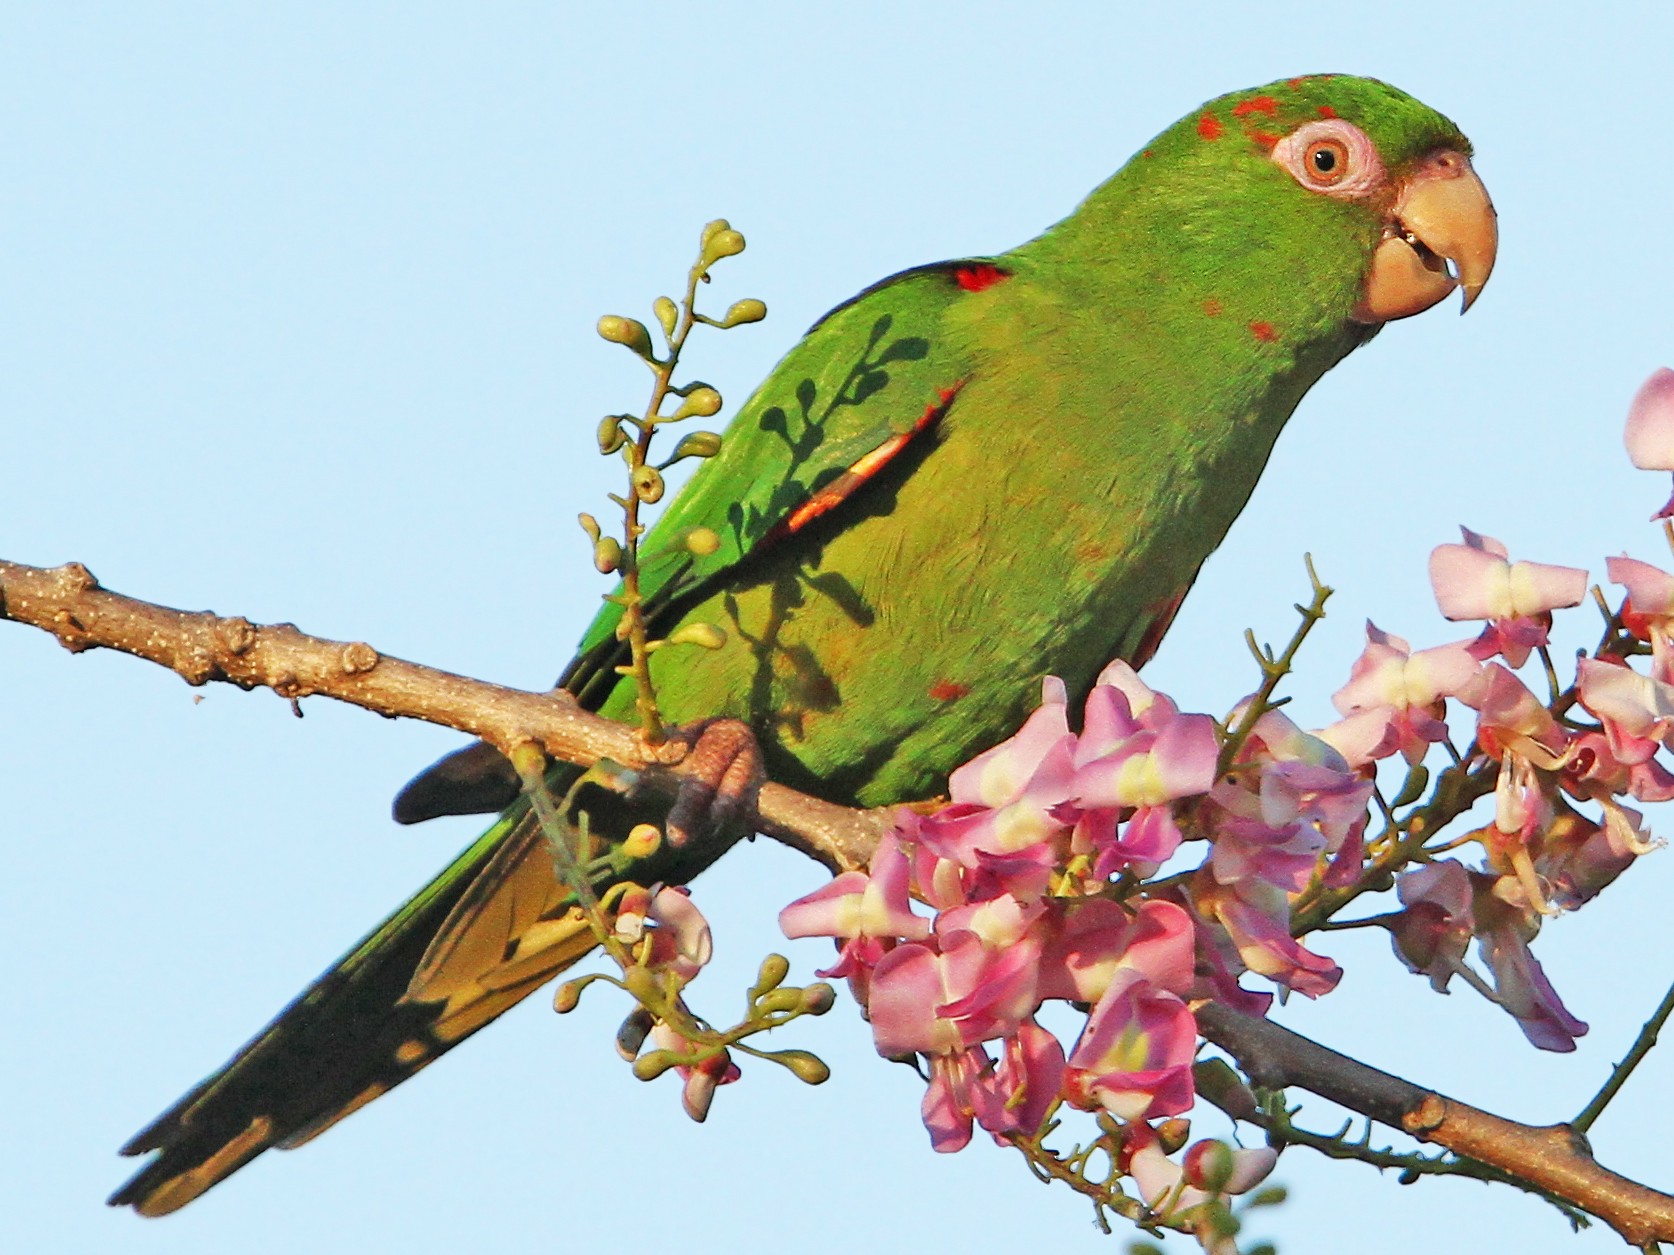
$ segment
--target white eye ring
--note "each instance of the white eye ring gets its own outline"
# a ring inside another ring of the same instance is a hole
[[[1298,127],[1274,146],[1270,157],[1289,173],[1302,187],[1321,194],[1350,199],[1363,197],[1382,187],[1385,172],[1375,146],[1360,128],[1341,119],[1324,119]]]

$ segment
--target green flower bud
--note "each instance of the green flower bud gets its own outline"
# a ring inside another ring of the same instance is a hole
[[[599,319],[597,325],[598,334],[607,341],[623,345],[642,357],[650,357],[651,345],[648,331],[644,325],[635,319],[607,314]]]
[[[1283,1205],[1288,1199],[1288,1188],[1281,1185],[1265,1186],[1265,1187],[1246,1197],[1245,1204],[1246,1208],[1274,1206]]]
[[[677,421],[691,417],[709,417],[719,412],[723,403],[721,395],[713,388],[707,385],[698,385],[685,397],[677,411],[667,421]]]
[[[592,541],[597,542],[601,534],[601,530],[596,518],[589,513],[583,512],[578,515],[578,521],[582,529]]]
[[[721,259],[739,254],[745,250],[745,239],[741,233],[729,228],[709,235],[704,244],[703,253],[705,262],[710,264]]]
[[[790,966],[788,959],[778,954],[769,954],[762,961],[758,970],[757,990],[764,992],[778,988],[789,974]]]
[[[716,552],[720,546],[720,537],[713,529],[699,526],[688,530],[684,538],[684,543],[689,552],[697,556],[707,556]]]
[[[656,1050],[640,1056],[633,1061],[632,1070],[635,1077],[643,1081],[654,1079],[670,1069],[679,1065],[681,1061],[673,1052],[665,1050]]]
[[[671,457],[665,465],[672,464],[688,457],[706,459],[714,456],[721,450],[722,438],[718,433],[707,431],[690,432],[679,441]]]
[[[812,1085],[823,1084],[830,1076],[830,1068],[817,1056],[809,1052],[797,1049],[767,1052],[767,1057],[784,1066],[803,1082]]]
[[[663,477],[657,469],[646,463],[632,469],[631,478],[635,495],[643,502],[654,503],[662,498],[664,491]]]
[[[648,857],[656,852],[662,844],[662,832],[655,826],[648,823],[634,825],[620,848],[625,855],[636,859]]]
[[[654,302],[653,311],[666,336],[672,338],[677,324],[678,310],[673,300],[665,296],[659,296]]]
[[[736,302],[730,306],[721,323],[723,327],[730,327],[758,322],[766,317],[767,309],[763,301],[752,298],[748,298]]]
[[[623,553],[621,544],[613,537],[603,536],[594,543],[594,565],[601,574],[610,574],[619,569]]]
[[[723,231],[731,231],[730,222],[722,217],[706,224],[702,231],[700,239],[700,246],[706,250],[713,237]]]
[[[566,1014],[575,1008],[579,1003],[581,993],[587,982],[584,978],[564,982],[558,987],[554,999],[554,1010],[560,1014]]]
[[[1155,1128],[1162,1149],[1165,1154],[1173,1154],[1186,1144],[1190,1136],[1190,1120],[1176,1117],[1161,1122]]]
[[[618,415],[610,415],[600,420],[597,432],[597,442],[601,454],[608,455],[614,453],[627,442],[627,436],[622,427],[622,418]]]

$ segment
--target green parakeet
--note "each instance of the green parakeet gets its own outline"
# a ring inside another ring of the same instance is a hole
[[[1487,279],[1496,252],[1495,214],[1455,125],[1412,97],[1372,79],[1316,75],[1218,97],[1163,132],[1061,222],[1012,252],[921,266],[884,280],[830,311],[787,355],[732,422],[719,455],[703,465],[646,539],[641,570],[657,636],[700,621],[726,630],[723,648],[660,650],[652,667],[666,716],[677,723],[727,715],[749,723],[772,779],[840,803],[871,806],[936,795],[951,769],[1019,726],[1049,673],[1083,693],[1106,662],[1149,658],[1202,565],[1247,501],[1281,428],[1309,386],[1387,321],[1424,310],[1458,288],[1467,306]],[[397,818],[507,806],[487,832],[316,982],[227,1064],[137,1135],[123,1153],[159,1152],[110,1200],[152,1216],[177,1209],[269,1147],[297,1145],[412,1074],[587,952],[591,935],[570,920],[547,851],[497,756],[478,748],[446,760],[398,800]],[[632,687],[617,676],[616,607],[606,606],[561,681],[587,707],[631,721]],[[679,849],[668,844],[634,879],[682,880]],[[696,526],[720,536],[714,552],[697,553],[684,542]]]

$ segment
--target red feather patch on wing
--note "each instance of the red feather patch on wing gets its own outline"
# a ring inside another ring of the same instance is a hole
[[[954,271],[954,277],[960,288],[968,292],[979,292],[1010,277],[1010,273],[991,263],[982,262],[960,267]]]
[[[874,477],[900,453],[921,433],[928,429],[947,412],[965,382],[960,382],[939,392],[938,399],[927,406],[923,414],[908,431],[893,435],[863,456],[775,525],[763,540],[764,545],[794,534],[834,509]]]

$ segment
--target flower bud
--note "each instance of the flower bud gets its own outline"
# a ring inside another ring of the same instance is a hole
[[[654,301],[653,310],[655,315],[666,336],[672,338],[677,324],[678,310],[673,300],[665,296],[660,296]]]
[[[725,631],[714,624],[700,622],[684,624],[666,638],[666,644],[677,645],[691,645],[710,650],[720,649],[725,644],[727,639]]]
[[[1232,1149],[1225,1143],[1216,1139],[1205,1139],[1194,1144],[1186,1153],[1182,1162],[1182,1175],[1189,1185],[1209,1193],[1221,1193],[1231,1179],[1235,1164]]]
[[[719,412],[723,403],[721,395],[713,388],[703,383],[691,389],[676,412],[665,421],[677,421],[691,417],[709,417]]]
[[[661,831],[654,825],[647,823],[639,823],[632,828],[620,847],[623,854],[634,859],[646,858],[655,853],[661,846],[663,837]]]
[[[690,457],[705,459],[713,457],[721,450],[722,438],[718,433],[707,431],[690,432],[679,441],[668,464]]]
[[[615,453],[626,443],[627,437],[622,428],[622,420],[620,415],[610,415],[601,419],[597,432],[597,442],[601,454],[608,455]]]
[[[649,357],[651,350],[649,334],[645,326],[637,320],[614,315],[606,315],[599,319],[597,325],[598,334],[607,341],[623,345],[641,357]]]
[[[747,298],[733,303],[726,312],[721,325],[728,328],[758,322],[766,318],[767,310],[764,302],[753,298]]]
[[[767,1057],[783,1065],[802,1082],[812,1085],[823,1084],[830,1076],[830,1067],[817,1056],[809,1052],[797,1049],[789,1049],[784,1051],[768,1052]]]
[[[654,1079],[670,1069],[679,1065],[681,1061],[671,1050],[656,1050],[640,1056],[633,1061],[632,1071],[635,1077],[643,1081]]]
[[[601,530],[596,518],[589,513],[583,512],[578,515],[578,521],[582,529],[592,541],[597,542],[601,534]]]
[[[579,1003],[581,993],[587,982],[584,978],[564,982],[560,984],[555,994],[553,1005],[555,1011],[560,1014],[566,1014],[574,1009]]]
[[[829,1011],[835,1003],[835,993],[832,986],[823,982],[817,982],[802,989],[802,1006],[807,1014],[822,1015]]]
[[[662,498],[664,491],[664,483],[662,474],[647,463],[633,468],[631,478],[635,495],[643,502],[654,503]]]
[[[716,552],[720,546],[720,537],[715,531],[707,527],[700,526],[689,529],[684,536],[685,547],[695,556],[708,556]]]
[[[1163,1154],[1171,1155],[1185,1145],[1190,1136],[1190,1120],[1178,1117],[1163,1120],[1155,1128]]]
[[[742,234],[731,228],[723,218],[705,228],[702,246],[702,259],[706,265],[743,252],[745,248],[745,240]]]
[[[767,956],[763,959],[758,970],[757,990],[764,992],[775,989],[782,985],[789,973],[790,967],[789,961],[783,956],[775,953]]]
[[[613,537],[601,536],[594,544],[594,566],[602,574],[610,574],[619,569],[623,552],[620,542]]]

